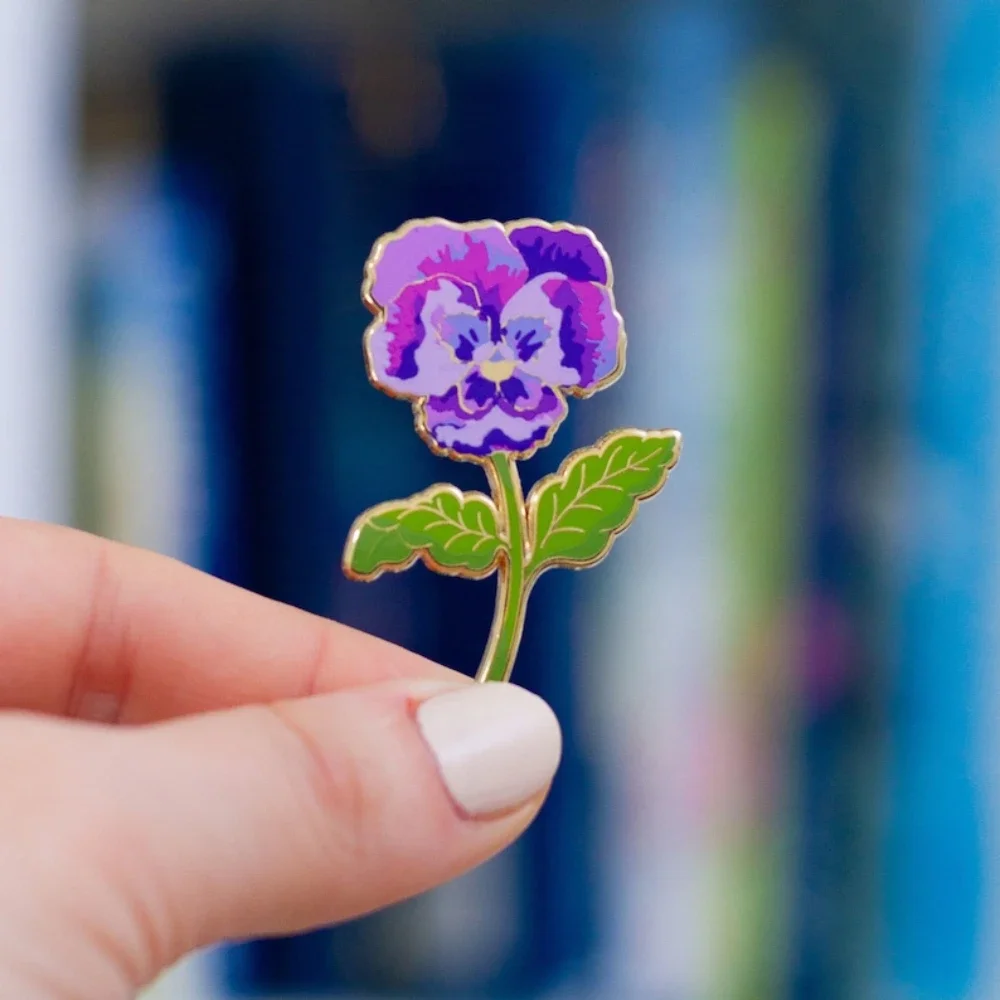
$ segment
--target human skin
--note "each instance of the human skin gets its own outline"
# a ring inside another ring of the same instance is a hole
[[[0,996],[32,1000],[115,1000],[129,998],[185,953],[221,940],[288,933],[349,919],[442,883],[495,854],[522,833],[539,808],[558,762],[558,726],[544,703],[517,688],[480,684],[362,633],[245,592],[168,559],[64,528],[0,518],[0,761],[0,990]]]

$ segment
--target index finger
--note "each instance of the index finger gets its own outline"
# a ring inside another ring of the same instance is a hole
[[[254,702],[268,702],[395,678],[455,679],[456,673],[361,632],[250,593],[167,558],[66,528],[0,518],[0,708],[28,710],[112,722],[138,723]]]

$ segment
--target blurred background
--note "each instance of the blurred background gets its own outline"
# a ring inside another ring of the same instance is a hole
[[[408,409],[369,389],[361,360],[360,272],[373,239],[411,217],[568,219],[593,228],[609,249],[631,344],[627,377],[582,407],[524,472],[529,481],[614,425],[673,426],[685,432],[685,456],[668,487],[596,572],[548,574],[535,591],[516,679],[550,700],[566,729],[566,757],[546,809],[522,842],[486,867],[432,894],[356,924],[288,940],[247,943],[196,957],[152,990],[157,1000],[253,996],[643,1000],[986,1000],[1000,996],[1000,686],[996,683],[1000,408],[1000,6],[992,0],[680,0],[676,2],[387,0],[9,1],[0,6],[0,513],[66,522],[168,553],[257,591],[374,632],[461,670],[473,670],[487,634],[494,588],[414,571],[367,586],[345,582],[337,564],[349,524],[366,506],[447,479],[480,489],[479,470],[438,461],[413,433]]]

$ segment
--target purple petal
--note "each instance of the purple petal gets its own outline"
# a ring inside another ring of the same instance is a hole
[[[469,414],[462,404],[458,390],[452,390],[444,396],[429,398],[424,406],[423,419],[425,428],[439,448],[461,456],[480,458],[497,451],[509,452],[520,458],[527,458],[550,438],[567,413],[567,405],[561,394],[544,386],[535,406],[520,411],[500,402],[475,415]]]
[[[510,415],[517,416],[531,415],[548,405],[545,395],[546,388],[543,383],[522,371],[515,370],[513,374],[499,383],[483,376],[479,368],[474,368],[459,387],[459,404],[468,416],[478,416],[495,405],[499,406]]]
[[[547,274],[535,278],[527,284],[509,301],[500,318],[507,342],[516,355],[520,370],[546,384],[589,392],[598,389],[604,381],[620,370],[625,341],[621,318],[615,309],[612,294],[608,288],[594,283],[570,281],[558,275]]]
[[[474,223],[464,226],[444,220],[428,220],[415,224],[410,224],[378,241],[366,267],[370,296],[376,304],[384,306],[398,296],[406,285],[437,275],[451,275],[475,287],[479,292],[481,304],[499,311],[503,304],[527,279],[527,268],[521,256],[510,242],[502,226],[495,222]]]
[[[545,223],[533,221],[510,231],[510,241],[521,254],[528,268],[528,279],[547,273],[559,273],[574,281],[589,281],[610,285],[610,265],[603,251],[592,233],[582,228],[562,226],[554,228]]]
[[[483,377],[477,370],[473,370],[466,378],[460,387],[459,391],[460,403],[464,411],[471,416],[477,416],[489,409],[495,404],[498,394],[498,389],[495,383]]]
[[[475,345],[480,341],[489,342],[490,324],[481,317],[475,288],[452,278],[437,277],[408,286],[389,304],[383,321],[373,325],[368,336],[367,347],[370,373],[376,383],[394,393],[412,397],[441,395],[464,379]]]
[[[500,384],[498,404],[508,412],[521,414],[537,410],[542,404],[545,398],[546,387],[542,382],[523,371],[517,369],[512,376]]]

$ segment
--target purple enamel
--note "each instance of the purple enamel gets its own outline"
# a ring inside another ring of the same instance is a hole
[[[625,339],[615,308],[605,259],[593,239],[583,233],[534,223],[513,229],[509,238],[500,223],[483,223],[469,227],[435,220],[406,227],[381,241],[374,260],[369,262],[370,294],[383,317],[369,332],[368,357],[373,380],[394,394],[415,400],[428,433],[439,447],[474,457],[500,450],[526,457],[551,435],[567,413],[563,390],[595,390],[616,373]]]

